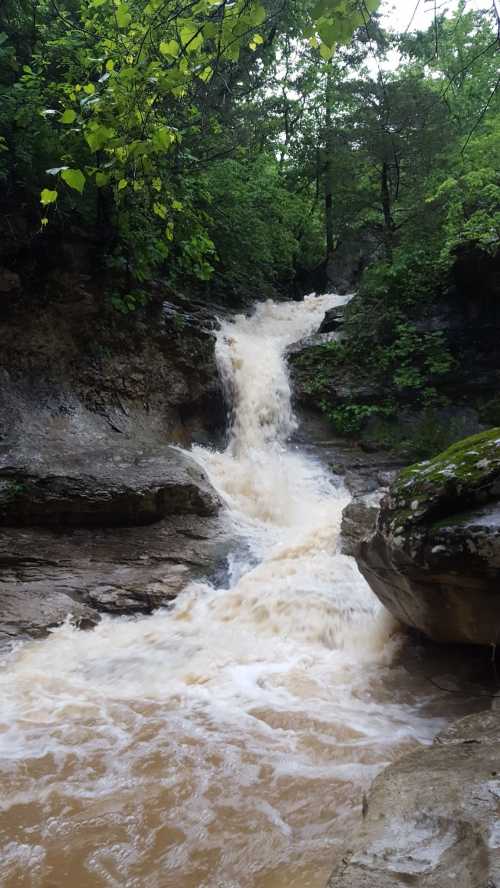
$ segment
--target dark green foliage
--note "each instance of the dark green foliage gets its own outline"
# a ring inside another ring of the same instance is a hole
[[[50,252],[51,242],[76,227],[95,242],[95,268],[110,275],[111,304],[120,312],[130,312],[144,303],[141,285],[156,274],[172,285],[187,284],[206,291],[209,280],[230,290],[253,292],[255,286],[271,295],[292,280],[297,261],[318,261],[316,219],[306,233],[303,221],[310,216],[311,194],[294,191],[274,151],[274,132],[266,131],[264,96],[274,64],[278,64],[284,43],[313,41],[317,69],[323,68],[337,44],[348,43],[353,32],[378,5],[378,0],[326,0],[320,3],[304,0],[292,6],[270,0],[234,0],[230,3],[202,0],[186,5],[156,0],[57,0],[5,0],[0,9],[0,179],[10,237],[0,253],[10,265],[17,263],[20,245],[34,253]]]
[[[490,11],[469,14],[463,7],[452,17],[439,19],[439,54],[435,50],[435,31],[396,39],[406,54],[398,71],[380,75],[378,79],[338,80],[337,141],[344,146],[336,155],[347,161],[346,146],[350,146],[351,175],[347,187],[343,179],[338,186],[344,226],[371,226],[379,246],[371,265],[364,273],[358,295],[347,311],[342,347],[308,350],[302,386],[332,422],[337,431],[417,456],[429,456],[465,433],[462,421],[446,419],[442,408],[463,398],[454,380],[474,375],[471,363],[481,358],[480,334],[469,333],[467,317],[479,319],[486,297],[494,306],[494,258],[500,251],[500,123],[495,21]],[[454,274],[457,257],[469,251],[482,258],[484,269],[490,264],[490,284],[472,276],[466,287]],[[477,406],[472,395],[468,406],[479,407],[478,422],[497,423],[498,404],[490,396]],[[420,417],[409,432],[400,418],[403,410]],[[447,322],[450,315],[464,327],[458,338]],[[483,365],[488,369],[495,357],[490,348]],[[336,389],[335,380],[341,380],[341,398]],[[349,192],[355,197],[349,211]]]

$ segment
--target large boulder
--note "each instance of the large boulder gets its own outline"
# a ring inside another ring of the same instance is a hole
[[[136,450],[124,445],[101,449],[97,445],[90,453],[85,450],[46,453],[24,465],[13,461],[10,452],[3,460],[0,453],[0,526],[49,526],[72,527],[136,525],[147,524],[175,514],[211,515],[218,510],[221,502],[202,470],[188,455],[168,446]]]
[[[329,888],[401,888],[412,885],[421,888],[494,888],[500,884],[500,823],[498,816],[500,801],[500,717],[498,712],[486,712],[464,718],[438,737],[431,748],[424,748],[402,758],[384,771],[374,782],[363,807],[364,816],[359,831],[343,852],[329,883]]]
[[[129,441],[107,432],[104,420],[100,426],[84,411],[78,412],[79,437],[75,436],[74,416],[53,428],[44,415],[41,434],[20,442],[17,451],[0,447],[0,606],[0,648],[2,643],[20,637],[38,637],[68,617],[84,628],[96,622],[100,612],[115,614],[147,613],[173,600],[193,579],[212,577],[222,567],[226,556],[229,536],[224,517],[217,514],[221,503],[201,467],[186,453],[139,436]]]
[[[393,615],[403,623],[417,628],[436,641],[497,645],[500,634],[500,427],[461,441],[433,459],[408,468],[399,475],[382,504],[376,534],[358,544],[355,553],[361,571],[376,594]]]
[[[234,551],[235,539],[224,515],[206,517],[179,515],[168,517],[153,525],[138,527],[119,527],[100,529],[75,529],[64,533],[59,529],[21,528],[2,528],[0,535],[0,645],[19,638],[43,636],[49,628],[63,622],[69,615],[78,626],[86,627],[98,621],[100,612],[114,615],[148,613],[171,602],[192,581],[210,578],[222,583],[225,574],[228,552]]]

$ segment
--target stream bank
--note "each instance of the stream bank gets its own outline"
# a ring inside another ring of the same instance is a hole
[[[137,318],[123,318],[106,307],[100,288],[85,274],[74,272],[60,275],[50,288],[50,299],[12,292],[2,307],[0,413],[0,532],[1,597],[0,641],[42,634],[71,615],[79,626],[93,625],[102,613],[147,613],[172,600],[189,580],[221,571],[231,544],[223,519],[217,517],[221,503],[200,466],[174,446],[222,441],[226,423],[226,407],[215,357],[217,317],[199,301],[157,290],[149,307]]]
[[[328,883],[328,888],[401,888],[408,885],[417,885],[421,888],[443,888],[452,884],[458,888],[494,888],[500,880],[500,836],[498,812],[500,793],[498,764],[500,752],[500,713],[495,710],[469,716],[457,722],[436,737],[432,746],[403,757],[388,768],[374,781],[365,803],[364,812],[354,839],[345,846],[342,856]]]

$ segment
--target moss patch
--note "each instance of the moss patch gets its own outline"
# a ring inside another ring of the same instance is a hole
[[[500,427],[466,438],[452,446],[431,460],[411,466],[400,473],[392,489],[390,505],[384,523],[393,532],[399,532],[413,525],[439,521],[447,516],[464,512],[499,497],[500,479]]]
[[[490,474],[493,469],[500,469],[500,428],[495,428],[466,438],[454,444],[431,460],[411,466],[401,472],[396,482],[398,490],[408,486],[408,482],[412,482],[417,493],[419,483],[427,490],[430,482],[441,483],[444,477],[452,477],[457,481],[467,484],[474,484]]]

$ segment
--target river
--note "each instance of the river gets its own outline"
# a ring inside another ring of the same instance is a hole
[[[104,888],[324,888],[336,854],[360,817],[362,794],[377,773],[399,754],[431,739],[455,715],[467,710],[466,698],[447,695],[431,684],[400,632],[375,599],[351,559],[339,553],[340,515],[350,496],[320,459],[289,444],[295,426],[284,354],[287,345],[316,330],[326,309],[343,302],[338,296],[324,296],[291,303],[261,303],[251,317],[223,323],[218,339],[218,362],[233,405],[228,447],[221,453],[194,447],[193,456],[205,469],[225,502],[237,541],[223,588],[198,583],[186,589],[172,608],[144,618],[104,618],[94,630],[82,632],[66,623],[43,640],[23,643],[4,656],[0,676],[0,884],[5,888]]]

